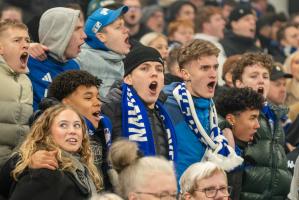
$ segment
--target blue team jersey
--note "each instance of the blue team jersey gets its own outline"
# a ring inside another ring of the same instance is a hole
[[[66,62],[67,63],[62,63],[48,56],[48,58],[47,59],[43,61],[39,61],[31,57],[29,57],[28,63],[28,67],[30,71],[28,75],[32,83],[33,91],[34,98],[33,105],[34,110],[37,110],[39,102],[45,97],[47,96],[48,87],[51,83],[54,78],[61,73],[68,70],[79,70],[80,68],[78,64],[73,60],[72,59]]]

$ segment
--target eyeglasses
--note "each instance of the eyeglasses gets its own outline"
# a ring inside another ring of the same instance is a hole
[[[153,196],[160,199],[161,200],[176,200],[177,194],[175,193],[171,194],[167,192],[158,193],[142,192],[136,192],[134,193],[141,194],[151,195]]]
[[[216,196],[219,190],[221,192],[224,197],[229,197],[231,193],[232,189],[232,187],[230,186],[223,186],[225,187],[221,187],[217,189],[218,188],[206,188],[201,190],[199,189],[193,190],[195,191],[204,192],[207,198],[212,198],[216,197]]]

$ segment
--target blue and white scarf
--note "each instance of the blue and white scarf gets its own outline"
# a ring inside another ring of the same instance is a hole
[[[100,115],[100,120],[99,125],[101,125],[104,133],[106,145],[107,149],[109,149],[112,143],[112,125],[108,117],[104,116],[105,115]],[[84,117],[84,120],[88,130],[87,130],[89,135],[94,135],[96,133],[96,129],[93,125],[88,119]]]
[[[199,120],[195,109],[192,97],[188,90],[186,90],[185,83],[181,83],[174,89],[173,93],[174,97],[178,103],[185,120],[195,135],[202,143],[206,145],[206,150],[205,154],[201,160],[207,160],[213,162],[221,167],[225,170],[229,171],[242,164],[243,158],[237,155],[233,148],[229,146],[227,140],[223,135],[222,131],[219,129],[218,124],[217,115],[215,107],[213,103],[211,104],[210,113],[210,137],[206,132]]]
[[[274,133],[274,128],[276,127],[274,127],[276,119],[274,112],[272,111],[268,102],[266,101],[263,106],[262,111],[262,112],[266,117],[270,126],[270,129],[273,136]]]
[[[150,123],[148,118],[146,109],[143,103],[140,98],[132,87],[124,83],[122,86],[122,132],[123,136],[127,137],[130,141],[134,141],[138,144],[141,151],[147,156],[156,156],[154,141]],[[168,144],[168,158],[173,161],[176,160],[176,141],[174,129],[169,116],[168,115],[160,102],[156,101],[155,107],[159,113],[159,115],[162,120],[167,134]]]

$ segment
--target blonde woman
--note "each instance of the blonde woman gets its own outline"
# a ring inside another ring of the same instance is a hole
[[[293,75],[293,78],[288,80],[287,87],[287,94],[286,103],[289,107],[290,106],[298,102],[299,102],[299,51],[296,51],[287,58],[284,64],[284,70],[285,72]]]
[[[154,199],[169,200],[176,200],[177,188],[175,173],[172,164],[168,161],[164,159],[156,157],[141,157],[136,143],[125,140],[121,140],[112,144],[108,157],[113,167],[117,172],[117,181],[115,185],[117,193],[123,198],[129,200],[137,200],[135,199],[144,200]]]
[[[168,57],[168,44],[167,37],[164,35],[160,33],[156,32],[151,32],[146,34],[140,39],[140,43],[146,46],[152,47],[153,48],[157,50],[161,54],[162,58],[164,61],[164,66],[166,63],[166,61]],[[166,70],[166,65],[165,68]]]
[[[24,199],[38,200],[39,199],[47,200],[66,199],[79,200],[88,199],[94,194],[101,190],[102,184],[101,178],[98,174],[96,168],[93,163],[93,158],[90,147],[88,136],[86,133],[86,127],[83,119],[76,111],[69,107],[61,104],[47,109],[37,120],[32,127],[31,131],[19,150],[20,159],[12,173],[13,176],[16,181],[16,185],[10,198],[11,200]],[[56,151],[57,158],[59,165],[58,169],[54,170],[44,169],[29,169],[31,157],[38,150]]]

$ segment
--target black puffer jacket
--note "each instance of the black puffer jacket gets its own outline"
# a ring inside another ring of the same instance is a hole
[[[274,126],[274,134],[272,135],[269,123],[265,116],[261,113],[259,121],[261,127],[258,130],[255,136],[254,144],[245,148],[244,153],[244,158],[247,165],[243,174],[243,179],[242,190],[240,200],[285,200],[290,188],[291,176],[290,172],[287,167],[287,160],[284,148],[285,140],[284,131],[278,119]],[[276,118],[280,118],[288,110],[283,110],[282,108],[270,105],[271,109],[275,114]]]
[[[227,57],[238,54],[242,54],[246,52],[259,52],[263,50],[255,46],[255,39],[239,36],[235,34],[231,31],[228,31],[225,35],[224,39],[220,41],[220,42],[224,49],[225,53]]]
[[[160,155],[166,158],[168,158],[168,149],[167,134],[161,119],[157,111],[147,108],[147,115],[148,115],[151,126],[151,128],[153,135],[155,146],[155,150],[157,155]],[[112,141],[120,137],[122,137],[122,112],[121,97],[120,95],[119,99],[114,99],[112,100],[108,103],[103,104],[102,109],[102,113],[108,116],[110,119],[112,123]]]

